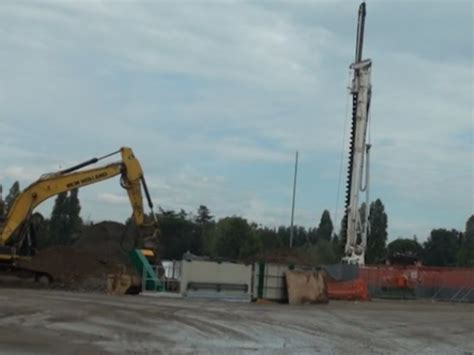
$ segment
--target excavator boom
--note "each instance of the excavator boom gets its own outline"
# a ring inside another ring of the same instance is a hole
[[[100,158],[94,158],[70,168],[50,174],[46,174],[30,185],[16,198],[0,230],[0,246],[6,245],[14,235],[21,234],[28,229],[26,225],[34,209],[45,200],[58,194],[100,182],[120,175],[120,183],[127,191],[133,212],[133,218],[137,226],[142,226],[144,222],[144,212],[141,186],[143,186],[151,210],[153,207],[146,184],[141,166],[130,148],[124,146],[118,151]],[[84,170],[79,170],[106,158],[115,153],[120,153],[122,160],[101,167]]]

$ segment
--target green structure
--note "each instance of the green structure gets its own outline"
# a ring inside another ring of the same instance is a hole
[[[164,289],[163,283],[161,281],[157,276],[156,271],[156,267],[152,266],[146,257],[145,257],[140,249],[134,249],[130,252],[129,257],[141,277],[142,277],[143,291],[163,291]]]

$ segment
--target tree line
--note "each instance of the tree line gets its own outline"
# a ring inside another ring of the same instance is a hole
[[[185,252],[219,258],[238,260],[252,260],[263,254],[289,252],[291,228],[286,225],[272,228],[260,225],[239,216],[230,216],[216,219],[205,205],[200,205],[195,212],[167,210],[160,209],[156,215],[160,230],[160,250],[162,259],[180,259]],[[419,243],[416,237],[408,238],[399,238],[388,243],[388,218],[382,200],[378,199],[370,203],[368,217],[370,225],[367,241],[366,264],[378,264],[401,257],[416,259],[429,266],[474,266],[474,214],[468,218],[464,232],[453,229],[433,229],[424,243]],[[344,217],[341,223],[340,233],[336,233],[329,211],[324,210],[318,223],[313,227],[294,226],[293,247],[291,251],[316,264],[327,264],[339,262],[344,253],[346,238],[345,234],[347,221]],[[43,248],[54,245],[71,245],[80,233],[84,223],[80,216],[81,208],[77,189],[57,195],[50,218],[42,219],[38,231],[38,248]],[[0,218],[4,219],[21,189],[16,181],[10,189],[3,203],[0,203]],[[365,205],[360,209],[365,212]]]

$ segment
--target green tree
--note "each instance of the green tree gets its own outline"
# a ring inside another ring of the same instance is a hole
[[[389,243],[387,247],[387,254],[389,258],[399,257],[412,258],[417,258],[415,259],[421,258],[423,250],[422,246],[414,239],[407,239],[399,238]]]
[[[333,246],[331,242],[324,239],[319,239],[315,245],[308,245],[306,249],[306,253],[308,254],[311,259],[313,265],[319,265],[332,264],[338,261],[337,256],[334,251]]]
[[[386,243],[388,234],[387,232],[388,220],[383,203],[380,199],[378,199],[371,203],[369,213],[369,231],[367,239],[366,264],[374,264],[379,262],[384,259],[386,252]]]
[[[213,235],[212,231],[214,226],[213,216],[211,214],[209,209],[204,205],[200,205],[197,211],[197,215],[195,219],[195,222],[197,226],[200,239],[200,248],[196,251],[201,254],[203,253],[207,255],[213,255],[215,247],[214,233]]]
[[[71,190],[67,199],[66,206],[66,210],[68,217],[69,230],[71,240],[76,239],[80,233],[83,223],[82,219],[80,216],[81,207],[80,202],[78,195],[78,189]]]
[[[201,205],[198,207],[196,221],[197,224],[202,226],[207,225],[213,222],[213,217],[211,214],[209,209],[204,205]]]
[[[71,244],[80,231],[82,226],[82,220],[80,217],[80,212],[81,208],[78,196],[78,190],[74,189],[69,194],[66,192],[58,194],[55,201],[50,221],[50,240],[52,245],[67,245]]]
[[[220,219],[216,225],[216,251],[218,256],[233,259],[245,258],[254,255],[260,251],[261,245],[253,229],[249,224],[246,219],[233,216]]]
[[[471,215],[466,223],[465,230],[457,257],[458,264],[459,266],[472,267],[474,266],[474,215]]]
[[[275,249],[283,247],[279,238],[278,238],[276,230],[266,227],[261,227],[256,229],[256,234],[258,239],[259,239],[263,249],[268,250]]]
[[[260,240],[256,237],[254,233],[252,233],[250,238],[245,239],[242,244],[240,248],[239,254],[239,258],[243,258],[243,259],[251,257],[256,255],[262,250],[262,246]]]
[[[188,215],[186,211],[184,209],[180,209],[179,214],[178,212],[178,217],[182,219],[187,219]]]
[[[322,240],[324,240],[328,242],[331,240],[333,229],[333,224],[328,210],[324,210],[318,227],[316,235],[317,235],[317,241]]]
[[[160,207],[159,208],[160,214],[164,216],[171,217],[176,217],[179,215],[173,210],[165,210]]]
[[[293,242],[293,246],[295,247],[299,247],[304,245],[308,243],[309,242],[309,238],[307,230],[302,226],[295,226],[295,233]]]
[[[341,221],[341,225],[340,230],[338,237],[339,246],[337,255],[341,255],[341,258],[345,253],[345,246],[347,242],[347,230],[348,216],[346,211]]]
[[[181,259],[183,254],[188,251],[194,254],[200,254],[202,249],[202,243],[198,227],[192,220],[185,218],[185,214],[181,213],[176,213],[171,210],[165,211],[160,209],[161,213],[157,214],[157,218],[160,229],[160,246],[161,258],[166,259],[173,259],[177,260]]]
[[[50,222],[48,219],[44,219],[40,214],[40,218],[36,218],[36,220],[32,222],[35,229],[36,238],[37,242],[37,248],[40,249],[46,248],[52,245],[52,242],[50,232]]]
[[[429,238],[424,244],[424,252],[423,263],[429,266],[452,266],[456,264],[456,259],[459,247],[458,246],[458,239],[459,233],[455,230],[436,229],[432,230]]]
[[[284,247],[288,247],[290,242],[290,227],[283,226],[279,226],[277,230],[277,238],[279,239],[279,243]]]
[[[68,221],[67,212],[67,192],[62,193],[58,194],[55,200],[50,220],[50,239],[52,245],[63,244],[67,244],[63,242],[67,239],[68,228],[67,227]]]
[[[17,197],[20,193],[20,186],[18,181],[15,181],[11,187],[5,199],[5,215],[7,215],[13,205],[14,202]]]
[[[343,250],[341,250],[341,244],[339,238],[337,234],[334,234],[332,240],[331,238],[331,243],[333,252],[336,257],[336,259],[338,259],[342,258],[343,254]]]
[[[312,244],[316,244],[317,243],[318,233],[318,229],[317,227],[311,228],[311,226],[308,230],[307,235],[307,239],[308,243]]]

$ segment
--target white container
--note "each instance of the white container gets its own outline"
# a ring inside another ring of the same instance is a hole
[[[252,266],[242,264],[226,262],[201,261],[195,260],[191,261],[187,260],[183,260],[181,266],[181,272],[180,293],[186,297],[219,299],[233,301],[245,301],[249,302],[251,298]]]

